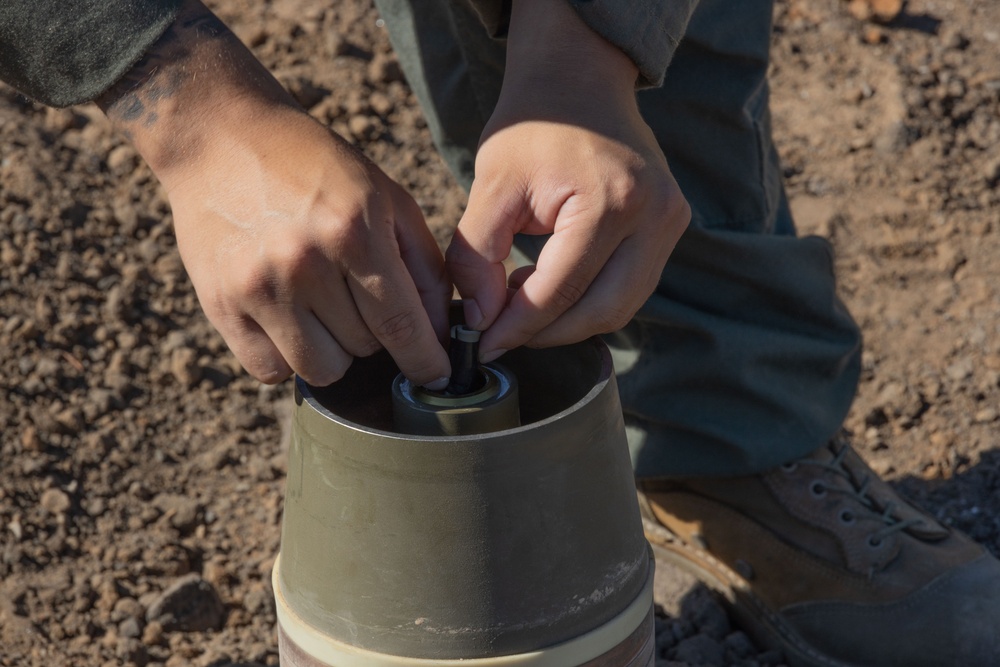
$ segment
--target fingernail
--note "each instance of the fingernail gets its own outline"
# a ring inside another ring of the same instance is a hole
[[[495,360],[507,352],[509,350],[503,349],[497,349],[480,355],[480,359],[481,363],[485,364]]]
[[[431,382],[424,384],[424,387],[432,391],[443,391],[448,385],[450,381],[450,377],[443,377]]]
[[[484,317],[482,312],[475,299],[467,299],[463,301],[463,308],[466,324],[470,328],[477,328],[482,324]]]

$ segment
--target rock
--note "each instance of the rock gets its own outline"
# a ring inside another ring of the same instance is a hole
[[[133,168],[135,164],[135,151],[128,145],[122,144],[111,150],[108,155],[106,161],[108,168],[114,173],[121,174]]]
[[[756,653],[756,648],[748,636],[743,631],[735,631],[725,637],[723,643],[727,652],[737,659],[747,658]]]
[[[69,496],[64,492],[57,488],[50,488],[43,492],[39,500],[39,505],[47,512],[52,515],[61,515],[68,511],[71,506],[71,501]]]
[[[38,453],[44,449],[44,444],[41,439],[36,428],[32,425],[27,425],[21,435],[21,440],[22,446],[25,451]]]
[[[193,387],[201,380],[202,374],[201,369],[197,362],[198,356],[197,351],[189,347],[182,347],[174,350],[171,354],[170,363],[170,369],[171,373],[178,383],[187,388]]]
[[[127,665],[133,665],[137,667],[144,667],[148,662],[148,655],[144,646],[135,638],[120,637],[117,642],[116,649],[116,654],[120,661]]]
[[[375,92],[370,96],[369,103],[374,111],[381,116],[385,117],[392,111],[394,107],[393,103],[388,96],[380,92]]]
[[[147,623],[159,623],[164,631],[197,632],[220,629],[225,619],[225,608],[215,588],[196,574],[190,574],[178,580],[153,601],[146,615]]]
[[[887,23],[897,18],[902,11],[903,5],[903,0],[868,0],[871,6],[873,17],[880,22]]]
[[[863,33],[862,38],[865,43],[871,45],[876,45],[884,43],[887,41],[887,36],[884,30],[877,26],[868,26]]]
[[[377,131],[377,126],[373,118],[363,115],[357,115],[350,118],[348,122],[348,127],[351,135],[360,140],[369,140],[373,138]]]
[[[872,9],[870,3],[865,0],[852,0],[847,7],[847,11],[855,18],[862,21],[869,20],[872,15]]]
[[[725,651],[723,644],[704,634],[699,634],[681,641],[673,651],[674,657],[678,661],[695,665],[724,665]]]
[[[157,620],[146,624],[142,634],[141,640],[144,645],[149,646],[158,645],[163,642],[163,626]]]
[[[119,624],[118,629],[118,636],[126,638],[139,638],[141,633],[141,628],[139,619],[132,617],[128,617]]]
[[[273,596],[266,589],[263,585],[258,583],[253,586],[245,595],[243,599],[244,608],[251,614],[255,615],[262,614],[269,614],[274,612],[274,605]]]
[[[374,83],[379,83],[384,84],[396,81],[402,81],[404,77],[398,61],[394,56],[385,54],[377,54],[368,65],[368,79]]]
[[[200,516],[202,509],[201,504],[195,500],[185,496],[176,494],[160,494],[154,498],[152,502],[155,507],[161,510],[168,519],[170,524],[182,533],[190,533],[200,522]]]
[[[695,588],[692,592],[684,601],[683,607],[685,611],[691,618],[699,633],[720,641],[733,630],[725,611],[713,594],[703,586]]]
[[[299,76],[286,82],[286,86],[291,94],[301,106],[306,109],[310,109],[316,105],[326,97],[330,91],[317,86],[309,79],[305,77]]]

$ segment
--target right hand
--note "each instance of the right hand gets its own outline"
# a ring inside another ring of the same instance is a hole
[[[205,312],[248,371],[263,382],[278,382],[294,371],[313,385],[326,385],[341,378],[353,359],[386,348],[409,379],[418,384],[446,383],[451,367],[439,339],[446,334],[450,285],[444,276],[443,259],[414,200],[370,161],[302,113],[278,111],[261,122],[251,136],[225,137],[224,144],[204,156],[198,169],[168,186],[180,251]]]
[[[305,114],[244,46],[198,0],[187,0],[175,23],[125,78],[96,101],[131,139],[168,191],[181,255],[206,313],[245,368],[264,383],[280,382],[294,371],[313,385],[326,385],[341,378],[355,356],[365,356],[384,346],[411,382],[443,389],[451,372],[448,357],[440,342],[446,334],[451,286],[445,275],[442,257],[413,198],[360,153]]]

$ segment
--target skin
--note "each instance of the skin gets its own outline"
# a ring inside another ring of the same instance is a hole
[[[413,198],[360,153],[307,115],[220,21],[199,2],[188,0],[176,22],[131,72],[96,102],[144,156],[169,195],[181,255],[206,313],[245,368],[262,382],[277,383],[295,372],[313,385],[326,385],[342,377],[353,359],[385,348],[412,382],[442,390],[451,368],[443,345],[453,281],[465,299],[467,323],[484,331],[480,355],[487,361],[518,345],[548,346],[576,341],[623,326],[653,290],[665,262],[689,218],[689,211],[650,132],[639,116],[633,90],[637,72],[629,58],[586,27],[564,0],[518,0],[513,7],[507,68],[500,102],[483,136],[470,200],[445,263]],[[507,283],[502,264],[517,233],[553,233],[536,267],[516,272]]]
[[[690,210],[649,127],[642,121],[633,89],[639,71],[625,54],[589,29],[565,0],[524,0],[513,3],[505,76],[499,102],[483,134],[475,165],[476,178],[470,193],[469,204],[447,254],[448,270],[465,301],[466,323],[485,332],[480,342],[481,358],[486,362],[519,345],[542,347],[565,344],[624,327],[655,289],[666,261],[690,220]],[[551,234],[535,266],[516,270],[506,285],[501,261],[509,254],[515,233]]]

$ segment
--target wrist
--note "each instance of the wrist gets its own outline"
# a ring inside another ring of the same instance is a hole
[[[301,110],[287,93],[220,20],[197,0],[188,0],[174,23],[122,80],[95,100],[116,127],[128,137],[169,191],[173,182],[205,161],[221,134],[229,128],[246,128],[248,119],[282,110],[298,114]]]

